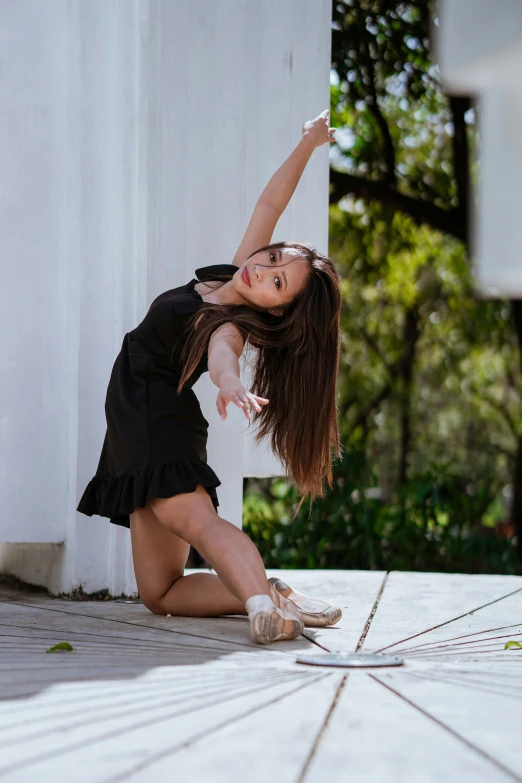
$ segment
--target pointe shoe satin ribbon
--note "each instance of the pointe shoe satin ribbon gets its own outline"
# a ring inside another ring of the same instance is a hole
[[[339,621],[342,616],[342,610],[326,601],[318,598],[309,597],[295,591],[279,578],[272,577],[268,579],[273,597],[274,603],[279,606],[295,613],[303,622],[306,627],[324,627],[332,625]],[[283,591],[292,590],[285,598]]]

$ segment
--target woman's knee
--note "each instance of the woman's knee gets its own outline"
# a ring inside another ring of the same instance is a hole
[[[168,611],[165,604],[168,603],[167,596],[170,590],[177,581],[183,577],[183,572],[172,574],[172,581],[167,590],[163,593],[154,588],[144,587],[139,592],[140,598],[144,606],[152,613],[158,615],[166,615]]]
[[[165,614],[162,601],[174,583],[182,577],[189,551],[189,545],[179,537],[174,535],[159,522],[148,506],[144,508],[138,507],[130,516],[132,553],[136,580],[140,597],[144,605],[155,614]]]
[[[164,616],[168,613],[166,609],[163,596],[143,595],[140,592],[140,598],[144,606],[152,613],[156,615],[162,615]]]

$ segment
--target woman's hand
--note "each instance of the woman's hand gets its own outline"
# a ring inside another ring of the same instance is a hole
[[[243,385],[237,376],[230,374],[221,377],[219,390],[216,403],[218,411],[222,419],[227,419],[226,407],[230,402],[234,402],[238,407],[242,407],[247,419],[250,419],[250,406],[252,405],[257,411],[261,411],[261,404],[268,404],[269,400],[255,395],[249,392]]]
[[[320,115],[313,120],[304,123],[302,131],[303,137],[312,142],[315,148],[323,144],[329,142],[335,142],[336,140],[333,134],[336,129],[329,127],[329,109],[323,111]]]

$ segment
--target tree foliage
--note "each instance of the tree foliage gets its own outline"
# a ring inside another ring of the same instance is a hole
[[[467,126],[474,118],[470,98],[445,95],[441,88],[438,70],[431,60],[429,3],[424,0],[401,2],[397,0],[354,0],[354,2],[333,2],[332,67],[337,83],[332,96],[332,124],[349,129],[341,156],[343,166],[336,167],[331,171],[332,202],[338,202],[342,196],[348,194],[379,201],[410,216],[419,223],[426,223],[463,240],[467,238],[469,199],[470,160]]]

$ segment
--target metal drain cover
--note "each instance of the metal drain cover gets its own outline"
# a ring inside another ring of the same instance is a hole
[[[327,654],[305,654],[297,656],[296,661],[298,663],[313,665],[335,667],[347,667],[351,668],[370,667],[397,666],[404,663],[403,659],[396,656],[385,655],[377,653],[372,654],[354,653],[331,653]]]

